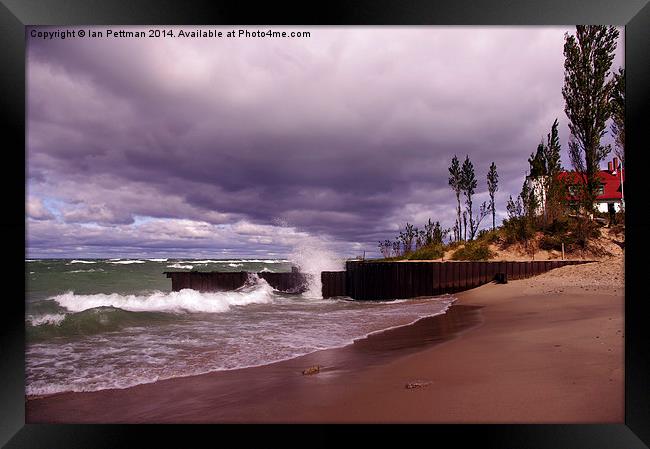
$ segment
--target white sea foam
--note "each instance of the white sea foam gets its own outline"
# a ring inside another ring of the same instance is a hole
[[[192,269],[193,267],[193,265],[189,265],[178,263],[174,263],[176,264],[167,265],[167,268],[186,269]]]
[[[78,270],[75,270],[67,271],[67,273],[80,273],[99,272],[103,272],[105,271],[101,268],[97,268],[99,269]]]
[[[94,261],[78,260],[73,260],[69,263],[72,264],[93,264],[98,263]]]
[[[155,262],[166,262],[169,260],[166,258],[153,258],[151,259],[147,259],[148,261]]]
[[[241,267],[244,265],[241,263],[229,263],[228,266],[233,267]]]
[[[59,325],[65,318],[65,314],[47,314],[43,315],[35,316],[31,315],[26,318],[32,326],[47,325],[45,324],[52,325]]]
[[[145,263],[145,261],[139,260],[119,260],[121,261],[117,261],[109,262],[112,264],[140,264]]]
[[[71,312],[78,312],[96,307],[109,306],[135,312],[150,311],[159,311],[179,313],[189,312],[194,313],[202,312],[213,313],[220,313],[228,311],[233,306],[240,306],[257,303],[267,303],[272,302],[274,298],[273,290],[264,280],[258,280],[256,284],[233,291],[224,292],[204,293],[189,289],[185,289],[175,292],[164,292],[158,291],[145,295],[96,294],[86,295],[79,295],[69,292],[50,298]]]
[[[286,259],[229,259],[217,260],[207,259],[205,260],[182,260],[178,261],[179,263],[194,264],[206,264],[213,263],[217,264],[240,263],[262,263],[269,264],[282,263],[286,263],[290,261]]]

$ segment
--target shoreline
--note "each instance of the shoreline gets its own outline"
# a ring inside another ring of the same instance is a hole
[[[102,392],[126,390],[144,385],[154,384],[165,381],[179,380],[233,371],[237,371],[261,368],[267,366],[286,362],[311,356],[324,351],[342,350],[353,345],[357,348],[361,348],[365,346],[364,340],[373,339],[388,332],[392,332],[400,328],[413,326],[420,327],[419,322],[423,320],[429,320],[446,314],[457,301],[455,295],[447,293],[430,298],[426,297],[412,298],[411,301],[426,301],[430,299],[452,300],[444,311],[417,318],[410,322],[402,324],[390,325],[385,328],[371,331],[342,344],[320,349],[315,349],[311,352],[273,361],[248,366],[220,369],[199,373],[195,373],[160,379],[153,381],[139,383],[121,388],[117,387],[97,390],[77,391],[72,390],[35,394],[25,394],[26,402],[61,396]],[[426,340],[422,341],[422,334],[416,333],[410,337],[409,343],[402,343],[401,351],[407,352],[423,345]],[[436,338],[443,339],[453,338],[442,331],[440,336],[436,334]],[[425,328],[425,333],[432,333],[437,328],[434,323],[433,328]],[[391,337],[381,337],[382,341],[390,341]],[[463,307],[467,309],[472,309],[472,307]],[[394,301],[406,301],[400,299]]]
[[[180,400],[187,390],[210,390],[210,394],[217,396],[230,395],[236,389],[242,400],[255,400],[247,394],[250,385],[270,391],[289,388],[308,388],[316,381],[321,386],[323,380],[334,381],[339,378],[357,375],[369,367],[381,365],[419,351],[429,346],[442,344],[481,324],[480,307],[461,305],[456,302],[443,313],[420,318],[411,323],[376,331],[342,346],[318,350],[310,353],[284,360],[261,365],[160,380],[120,389],[109,389],[85,392],[62,392],[46,395],[26,397],[26,423],[43,423],[180,422],[157,413],[150,414],[140,409],[140,399],[151,400],[152,395],[163,403],[174,402],[162,397],[176,388]],[[316,375],[304,376],[302,370],[320,364],[320,372]],[[216,422],[197,417],[184,422]],[[107,401],[113,402],[115,407],[107,410],[101,405]],[[222,416],[223,422],[244,422]],[[174,408],[166,412],[176,416],[179,411]]]
[[[26,400],[26,423],[104,423],[108,422],[157,423],[294,423],[305,422],[352,423],[395,422],[548,422],[624,422],[623,355],[623,318],[622,265],[619,283],[610,284],[616,276],[605,273],[604,282],[595,283],[594,274],[602,280],[603,263],[559,268],[538,276],[501,285],[491,284],[455,294],[457,299],[445,314],[424,318],[414,323],[372,334],[345,347],[323,350],[270,365],[164,380],[123,389],[83,393],[64,393]],[[302,370],[317,364],[322,366],[319,374],[303,377]],[[405,388],[410,382],[419,388]]]

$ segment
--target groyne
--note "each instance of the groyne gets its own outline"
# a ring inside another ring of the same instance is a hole
[[[326,271],[321,273],[322,291],[323,298],[342,297],[349,297],[356,300],[380,300],[413,298],[420,296],[433,296],[448,293],[452,293],[477,287],[497,279],[501,282],[531,277],[563,266],[590,262],[581,260],[555,260],[553,261],[475,261],[415,262],[347,261],[345,271]],[[207,272],[191,271],[189,272],[164,272],[172,281],[172,290],[177,291],[187,288],[203,292],[233,290],[244,286],[249,278],[250,272]],[[281,273],[260,272],[256,275],[265,280],[276,290],[293,293],[301,293],[307,290],[310,279],[308,275],[301,273],[294,267],[292,272]]]
[[[345,271],[337,272],[322,272],[323,298],[346,296],[358,300],[378,300],[411,298],[421,296],[431,296],[471,289],[492,281],[497,277],[507,281],[531,277],[562,266],[590,262],[579,260],[559,260],[555,261],[475,261],[415,262],[347,261]]]
[[[168,278],[172,279],[172,291],[177,291],[188,288],[202,292],[209,292],[234,290],[245,285],[248,280],[251,273],[242,271],[238,272],[207,272],[192,271],[188,272],[164,272]],[[257,276],[265,280],[273,289],[280,291],[294,293],[301,293],[307,290],[308,286],[308,276],[293,269],[293,272],[285,273],[257,272]]]

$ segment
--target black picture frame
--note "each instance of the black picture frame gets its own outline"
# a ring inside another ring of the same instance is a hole
[[[483,447],[570,448],[640,448],[650,446],[650,331],[643,280],[650,265],[644,261],[650,251],[647,233],[650,223],[643,209],[647,204],[642,195],[648,190],[642,183],[650,154],[644,117],[648,115],[650,74],[650,6],[646,0],[606,1],[567,0],[483,1],[466,0],[441,3],[421,0],[407,2],[367,0],[353,2],[335,1],[284,7],[268,2],[257,5],[203,1],[139,0],[112,2],[93,0],[2,0],[0,4],[0,38],[2,57],[0,68],[0,95],[5,159],[9,158],[1,178],[5,212],[0,220],[5,251],[3,266],[4,289],[0,333],[0,443],[9,448],[28,447],[129,447],[143,444],[182,447],[196,446],[204,436],[209,445],[225,444],[227,432],[237,432],[238,444],[247,444],[260,431],[267,444],[276,441],[285,444],[338,444],[354,435],[383,442],[388,437],[400,437],[400,441],[423,441],[432,443],[448,439],[463,447],[470,441]],[[24,291],[24,272],[20,268],[25,258],[25,172],[18,169],[25,161],[25,27],[31,25],[88,25],[92,24],[189,24],[367,25],[545,25],[602,24],[625,25],[627,163],[626,168],[626,220],[625,341],[625,423],[596,425],[441,425],[419,426],[270,426],[256,426],[253,433],[239,426],[176,426],[60,425],[25,424],[24,400],[24,302],[19,300]]]

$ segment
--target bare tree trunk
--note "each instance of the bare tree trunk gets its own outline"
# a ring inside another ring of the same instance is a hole
[[[463,212],[463,219],[464,237],[464,241],[467,241],[467,216],[466,212]]]
[[[458,241],[462,240],[462,229],[461,214],[460,195],[460,191],[456,191],[457,203],[457,210],[458,230]]]

